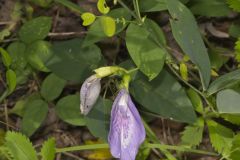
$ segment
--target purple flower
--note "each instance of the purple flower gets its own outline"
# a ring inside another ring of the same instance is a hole
[[[144,140],[146,135],[144,126],[143,126],[140,115],[132,101],[130,96],[127,90],[123,89],[119,92],[119,93],[114,102],[113,105],[111,113],[110,131],[109,132],[108,139],[112,155],[116,158],[120,158],[120,160],[135,160],[138,150],[139,147]]]
[[[96,77],[98,76],[94,75],[93,75],[91,76],[85,80],[81,88],[80,93],[80,101],[81,99],[80,109],[82,114],[87,115],[92,108],[95,103],[97,100],[99,96],[101,88],[100,80],[102,79]]]

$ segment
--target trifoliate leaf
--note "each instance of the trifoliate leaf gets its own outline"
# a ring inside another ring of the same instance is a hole
[[[81,16],[81,17],[83,21],[83,26],[89,26],[90,25],[95,21],[96,17],[95,15],[89,12],[85,12],[87,13],[83,13]]]
[[[101,19],[101,23],[103,30],[106,35],[106,36],[111,37],[115,34],[116,28],[116,24],[114,19],[110,17],[106,16],[102,16]]]
[[[55,156],[55,151],[56,153],[55,147],[56,149],[55,143],[55,139],[53,138],[51,138],[46,141],[44,143],[41,149],[41,152],[42,160],[54,160]]]
[[[110,10],[110,9],[107,5],[105,0],[98,0],[97,7],[100,13],[101,12],[103,14],[107,14]]]
[[[228,128],[227,128],[220,124],[212,120],[208,120],[207,122],[209,133],[211,143],[213,147],[218,153],[222,154],[223,157],[228,157],[230,154],[231,149],[232,145],[233,136],[234,134],[232,130]]]
[[[6,146],[7,146],[11,154],[13,155],[14,159],[15,160],[38,160],[37,155],[35,149],[34,149],[32,144],[28,138],[20,133],[14,132],[10,132],[10,131],[6,133],[6,137],[5,138],[6,142]]]
[[[183,130],[181,140],[183,145],[195,146],[199,145],[202,140],[203,131],[204,127],[204,123],[203,119],[201,119],[199,118],[197,122],[192,125],[186,126],[184,132]]]
[[[227,4],[228,3],[230,8],[231,8],[235,11],[240,12],[240,0],[227,0]]]

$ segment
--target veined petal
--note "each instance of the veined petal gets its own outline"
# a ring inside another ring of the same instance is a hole
[[[139,147],[144,140],[146,135],[144,127],[142,123],[141,118],[135,106],[132,101],[130,96],[126,90],[122,89],[119,93],[114,102],[111,114],[111,119],[110,130],[108,139],[112,155],[117,158],[120,158],[120,160],[135,160],[138,150]]]
[[[85,80],[81,88],[80,93],[80,98],[81,102],[80,109],[82,114],[87,115],[91,109],[92,107],[96,102],[98,98],[100,93],[101,87],[100,81],[101,79],[96,77],[96,75],[93,75],[91,76]]]

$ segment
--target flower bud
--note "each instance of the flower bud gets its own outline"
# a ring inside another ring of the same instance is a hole
[[[81,99],[80,109],[82,114],[87,115],[92,108],[93,106],[96,102],[99,96],[101,88],[100,80],[102,79],[96,77],[98,76],[94,75],[93,75],[91,76],[85,80],[81,88],[80,93],[80,101]]]

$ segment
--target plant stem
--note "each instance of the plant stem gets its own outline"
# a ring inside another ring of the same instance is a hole
[[[218,156],[220,155],[215,153],[202,150],[192,149],[185,146],[174,146],[170,145],[158,144],[153,144],[149,143],[145,145],[145,147],[150,148],[159,148],[163,149],[162,148],[170,150],[180,151],[185,152],[189,152],[194,153],[207,155],[214,156]]]
[[[78,13],[81,14],[84,12],[84,9],[74,3],[70,2],[72,1],[66,0],[55,0],[55,2],[59,3],[73,11]]]
[[[0,99],[0,103],[2,103],[2,102],[8,95],[8,90],[9,89],[5,90],[3,94],[1,95]]]
[[[121,0],[117,0],[120,5],[124,8],[136,19],[138,19],[138,17],[126,4]]]
[[[74,151],[89,150],[100,149],[109,148],[109,145],[106,143],[102,144],[100,144],[88,145],[76,146],[72,147],[60,148],[56,148],[56,152],[58,153],[65,152],[70,152]]]
[[[137,17],[137,21],[138,20],[140,24],[142,24],[142,20],[139,8],[138,0],[133,0],[134,9],[136,13]]]
[[[172,150],[185,152],[189,152],[194,153],[208,155],[213,156],[217,156],[219,155],[215,153],[202,150],[192,149],[185,146],[176,146],[161,144],[151,143],[147,143],[149,144],[146,144],[142,147],[151,148],[155,148]],[[100,144],[86,145],[78,146],[62,148],[56,148],[56,153],[69,152],[78,151],[87,150],[104,149],[109,148],[109,145],[106,143],[102,143],[104,144]]]

